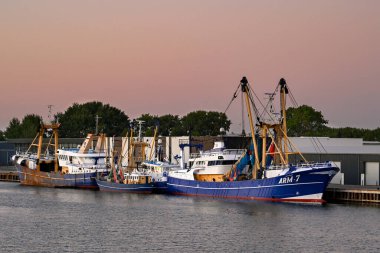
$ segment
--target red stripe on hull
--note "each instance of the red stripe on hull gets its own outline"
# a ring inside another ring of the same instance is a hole
[[[280,202],[287,202],[306,203],[315,203],[322,204],[326,203],[326,201],[322,199],[289,199],[271,198],[251,197],[240,197],[220,196],[215,196],[203,194],[195,194],[177,193],[172,193],[170,194],[183,196],[200,197],[217,198],[224,199],[228,199],[247,200],[256,200],[261,201]]]

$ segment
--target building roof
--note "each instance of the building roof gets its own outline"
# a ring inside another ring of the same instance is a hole
[[[370,142],[364,141],[360,138],[340,138],[318,137],[291,137],[290,140],[297,147],[301,153],[316,154],[327,154],[325,153],[334,154],[380,154],[380,142]]]

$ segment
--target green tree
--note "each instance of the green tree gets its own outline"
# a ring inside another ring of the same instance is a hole
[[[185,116],[181,120],[183,129],[187,131],[191,131],[191,134],[195,136],[207,136],[205,135],[215,136],[220,134],[220,130],[222,127],[226,131],[230,129],[231,122],[224,113],[209,111],[211,112],[201,111],[194,111],[196,112],[191,112]]]
[[[326,125],[328,121],[324,119],[322,113],[307,105],[303,105],[296,108],[291,107],[287,109],[287,118],[288,136],[319,136],[322,132],[326,131]]]
[[[98,124],[98,131],[104,133],[108,136],[120,136],[124,134],[129,127],[130,120],[127,115],[119,109],[113,107],[108,104],[104,104],[100,102],[95,101],[82,104],[75,103],[63,113],[56,114],[55,117],[61,123],[60,132],[60,137],[85,137],[89,133],[95,133],[96,127],[96,114],[99,118]]]
[[[40,127],[42,121],[42,117],[38,115],[34,114],[28,114],[22,119],[21,123],[19,119],[15,118],[14,118],[10,121],[8,126],[5,131],[4,134],[7,139],[22,138],[34,138]]]
[[[365,134],[364,139],[364,140],[371,141],[380,141],[380,128],[376,128],[376,129],[370,131]]]
[[[167,115],[160,116],[159,119],[159,134],[163,136],[167,136],[171,135],[174,136],[178,136],[186,134],[186,131],[182,128],[181,121],[181,120],[178,115],[177,115],[165,114]]]
[[[8,127],[6,129],[4,134],[7,139],[21,138],[20,136],[21,130],[20,126],[21,124],[18,118],[12,118],[10,122],[9,123]]]
[[[20,136],[23,138],[34,138],[39,130],[42,122],[42,117],[38,115],[32,114],[27,114],[23,119],[20,126]]]
[[[4,132],[0,130],[0,141],[4,141],[5,139]]]

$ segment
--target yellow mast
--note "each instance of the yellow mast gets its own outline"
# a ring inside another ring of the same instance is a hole
[[[134,167],[132,165],[134,161],[132,161],[133,159],[132,155],[133,153],[133,128],[131,128],[130,138],[129,142],[128,153],[128,167],[130,168]]]
[[[254,147],[255,163],[252,175],[253,175],[253,179],[257,179],[257,172],[260,166],[259,164],[258,157],[258,150],[255,135],[254,125],[252,117],[251,109],[250,105],[250,101],[248,92],[249,90],[248,85],[248,81],[245,76],[241,81],[241,85],[242,91],[243,92],[245,93],[245,98],[247,110],[249,118],[251,134],[253,145]]]
[[[262,130],[261,137],[262,135],[262,142],[263,140],[262,145],[262,168],[265,168],[266,166],[266,142],[267,130],[267,126],[265,125],[263,125]]]
[[[155,146],[155,142],[158,130],[158,129],[157,125],[155,128],[153,140],[152,140],[150,153],[149,157],[149,161],[153,160],[152,159],[153,151]]]
[[[288,164],[289,157],[288,142],[287,132],[286,115],[286,95],[288,92],[287,85],[286,87],[286,82],[284,78],[281,78],[279,82],[280,86],[280,100],[282,115],[282,126],[281,126],[283,134],[284,142],[285,162],[285,164]]]
[[[54,137],[54,142],[55,158],[55,166],[54,168],[55,172],[58,172],[58,154],[57,156],[58,152],[58,129],[60,125],[58,124],[53,124],[52,126]]]
[[[56,124],[46,125],[42,124],[40,130],[38,134],[38,141],[37,148],[38,146],[37,153],[37,162],[36,166],[38,173],[40,170],[40,161],[42,152],[43,140],[43,136],[46,128],[47,129],[51,129],[53,130],[54,144],[54,161],[55,159],[54,170],[56,172],[58,172],[58,158],[57,154],[58,148],[58,129],[60,125],[61,124]],[[52,144],[48,143],[48,147],[49,146]]]
[[[121,170],[122,168],[122,163],[123,157],[126,152],[125,151],[126,147],[126,143],[128,139],[128,133],[127,131],[125,138],[125,139],[122,143],[120,154],[120,157],[118,161],[118,166]],[[128,159],[128,156],[127,157]]]
[[[45,131],[45,129],[43,124],[40,129],[38,137],[37,152],[37,165],[36,163],[37,172],[41,171],[40,170],[40,161],[42,149],[43,139],[44,129]]]

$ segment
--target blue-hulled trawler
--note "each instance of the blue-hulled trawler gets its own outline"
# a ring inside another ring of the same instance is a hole
[[[252,143],[239,158],[223,176],[200,177],[200,174],[209,174],[206,166],[198,166],[194,160],[191,168],[177,171],[170,172],[168,178],[168,193],[178,195],[198,196],[222,198],[237,199],[294,202],[304,202],[323,203],[322,195],[330,181],[339,170],[332,162],[290,164],[288,155],[293,155],[295,159],[306,160],[300,152],[293,152],[296,148],[287,137],[286,118],[286,96],[289,91],[285,80],[281,79],[277,87],[276,91],[280,90],[281,117],[277,118],[267,112],[271,120],[264,119],[263,113],[259,114],[253,98],[252,90],[247,80],[244,76],[240,83],[241,90],[244,95],[250,123]],[[254,109],[255,115],[258,120],[255,125],[252,114],[251,105]],[[219,158],[224,161],[223,153]]]

